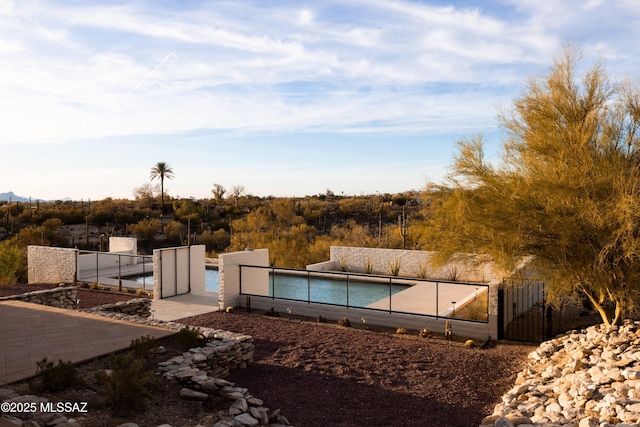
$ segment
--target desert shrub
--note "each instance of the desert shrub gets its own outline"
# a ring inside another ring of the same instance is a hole
[[[135,357],[133,353],[122,353],[110,356],[108,370],[99,370],[96,374],[96,378],[106,403],[111,408],[115,415],[124,416],[144,412],[147,402],[152,396],[152,391],[154,384],[154,377],[153,372],[145,369],[143,360]]]
[[[200,347],[206,344],[206,340],[201,334],[199,329],[195,327],[191,327],[187,325],[179,330],[176,337],[181,347],[186,350],[196,347]]]
[[[404,328],[397,328],[396,330],[396,334],[406,334],[408,333],[406,329]]]
[[[364,269],[365,273],[370,274],[372,273],[373,269],[373,263],[370,257],[367,257],[366,261],[365,262]]]
[[[149,355],[151,352],[157,345],[156,339],[149,335],[145,335],[147,336],[142,336],[131,341],[130,348],[137,357],[141,357],[143,358]]]
[[[57,365],[45,358],[37,362],[37,380],[31,383],[30,386],[35,392],[55,392],[67,389],[79,383],[79,379],[75,365],[72,362],[59,360]]]
[[[344,327],[351,327],[351,323],[348,317],[344,317],[338,321],[338,325]]]
[[[344,256],[340,256],[338,260],[338,263],[340,267],[340,270],[344,272],[348,271],[349,267],[349,261],[348,257]]]
[[[394,259],[394,260],[389,263],[390,273],[394,276],[398,276],[400,271],[401,265],[401,261],[397,258]]]
[[[99,282],[95,281],[89,285],[89,289],[91,290],[95,290],[99,289],[100,285]]]
[[[429,329],[427,328],[423,328],[419,333],[418,335],[422,338],[427,339],[431,337],[432,335]]]
[[[473,301],[466,305],[459,313],[459,317],[466,318],[472,320],[486,321],[488,314],[488,300],[487,293],[483,292]]]
[[[18,246],[13,244],[8,241],[0,242],[0,285],[9,285],[14,284],[17,282],[19,271],[24,261],[24,257],[22,251]]]

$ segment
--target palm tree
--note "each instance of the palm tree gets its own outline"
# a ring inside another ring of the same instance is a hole
[[[162,215],[166,214],[165,213],[164,196],[164,178],[173,179],[174,175],[172,168],[168,164],[164,162],[158,162],[155,166],[151,168],[150,178],[152,181],[157,178],[161,179],[160,180],[161,188],[161,203]]]

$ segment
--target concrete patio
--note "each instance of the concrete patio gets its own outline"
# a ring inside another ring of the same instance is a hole
[[[0,386],[27,379],[36,374],[37,362],[45,358],[56,363],[59,359],[76,363],[90,360],[128,347],[133,339],[148,335],[159,338],[175,334],[173,330],[121,321],[87,313],[16,301],[2,301],[0,305]]]

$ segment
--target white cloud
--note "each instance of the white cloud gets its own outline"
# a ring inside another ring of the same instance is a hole
[[[75,140],[123,135],[184,133],[199,129],[223,129],[235,131],[289,131],[324,130],[328,132],[440,133],[461,128],[486,128],[494,125],[496,108],[503,98],[519,91],[519,83],[530,74],[543,70],[564,41],[575,36],[578,47],[583,39],[589,48],[606,56],[617,70],[632,70],[638,63],[637,48],[633,43],[639,33],[630,20],[640,14],[624,2],[615,7],[599,3],[516,1],[510,3],[482,2],[476,8],[442,7],[411,1],[322,2],[311,6],[295,4],[275,8],[252,2],[204,4],[198,9],[164,9],[154,3],[130,3],[84,6],[62,5],[26,0],[17,3],[0,1],[0,112],[9,119],[2,125],[0,143]],[[606,33],[617,24],[626,29],[623,37]],[[599,15],[607,17],[600,31],[587,27],[597,21]]]

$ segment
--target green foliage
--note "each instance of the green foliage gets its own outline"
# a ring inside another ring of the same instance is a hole
[[[143,360],[135,357],[132,353],[119,353],[111,356],[109,360],[109,370],[101,370],[96,373],[96,378],[104,397],[106,404],[110,406],[115,415],[122,416],[143,412],[147,402],[152,396],[152,390],[155,382],[153,372],[145,369]]]
[[[72,362],[59,360],[57,365],[45,358],[37,362],[37,369],[36,374],[38,377],[39,382],[31,382],[30,385],[34,392],[55,392],[67,389],[79,383],[76,367]]]
[[[231,235],[226,229],[221,228],[213,232],[206,230],[201,234],[200,239],[200,243],[206,246],[207,252],[214,251],[219,253],[229,246],[231,242]]]
[[[195,327],[191,327],[187,325],[179,330],[176,337],[181,347],[186,350],[197,347],[201,347],[206,344],[206,340],[201,334],[200,330]]]
[[[587,296],[607,324],[616,323],[624,316],[633,312],[640,297],[640,199],[640,93],[629,84],[610,84],[601,64],[585,72],[581,85],[575,80],[579,56],[569,48],[557,60],[547,76],[529,80],[528,91],[514,102],[513,111],[501,114],[501,120],[508,133],[500,165],[495,166],[485,161],[482,136],[459,143],[459,150],[448,185],[430,188],[431,209],[425,235],[435,244],[429,249],[440,250],[446,257],[459,252],[488,253],[506,269],[512,268],[525,257],[534,256],[536,265],[548,280],[549,298],[556,302],[568,297],[576,299]],[[604,310],[610,303],[616,308],[611,318]]]
[[[131,341],[130,350],[138,357],[143,358],[149,355],[151,352],[157,345],[156,339],[149,335],[145,335],[147,336],[142,336]]]
[[[161,229],[161,223],[160,219],[155,218],[151,218],[142,220],[136,224],[129,227],[131,231],[136,237],[141,239],[148,243],[152,242],[155,236]]]
[[[165,162],[159,162],[151,168],[150,175],[150,180],[158,179],[160,180],[161,190],[161,204],[162,214],[165,214],[165,209],[164,182],[165,179],[173,179],[174,175],[173,169]]]
[[[16,284],[20,270],[24,267],[25,259],[22,250],[17,246],[8,241],[0,242],[0,285],[7,285]]]
[[[372,273],[373,269],[373,263],[370,257],[367,257],[366,261],[365,262],[364,269],[365,273],[370,274]]]
[[[401,266],[401,262],[398,258],[394,258],[389,264],[389,268],[390,274],[394,276],[398,276],[400,271]]]

